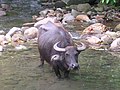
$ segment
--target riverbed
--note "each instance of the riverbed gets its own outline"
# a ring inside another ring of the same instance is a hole
[[[46,62],[45,65],[42,69],[38,67],[40,63],[39,59],[39,55],[37,47],[37,44],[33,44],[28,46],[29,48],[28,50],[20,51],[9,50],[3,53],[0,57],[0,84],[1,90],[62,90],[60,89],[65,90],[119,90],[120,88],[120,58],[116,56],[114,56],[106,51],[87,50],[82,52],[79,56],[80,70],[81,71],[72,71],[70,74],[70,79],[66,79],[58,80],[50,67]]]
[[[40,64],[40,60],[37,45],[37,43],[28,43],[25,45],[29,48],[27,50],[17,51],[16,51],[13,49],[9,49],[4,52],[0,55],[0,90],[120,90],[120,53],[116,53],[105,51],[100,51],[88,49],[80,53],[79,58],[80,70],[70,72],[70,79],[64,79],[58,80],[55,75],[50,66],[46,63],[45,64],[43,68],[38,67]],[[14,26],[18,26],[21,27],[21,25],[27,20],[16,18],[7,18],[5,19],[9,19],[5,21],[1,21],[1,28],[7,31],[10,28]]]

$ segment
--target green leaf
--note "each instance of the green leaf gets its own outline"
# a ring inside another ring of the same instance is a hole
[[[116,3],[116,0],[113,0],[114,3]]]
[[[113,5],[114,5],[114,4],[113,0],[110,4]]]
[[[111,0],[106,0],[106,4],[108,4],[110,1]]]
[[[105,0],[100,1],[103,3],[104,3]]]

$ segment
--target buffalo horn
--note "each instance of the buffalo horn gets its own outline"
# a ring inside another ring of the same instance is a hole
[[[66,51],[65,48],[60,48],[57,46],[59,42],[58,42],[54,44],[53,48],[57,51],[61,52],[65,52]]]
[[[78,44],[77,49],[79,51],[81,51],[86,49],[86,45],[85,44],[81,42],[82,46],[79,46]]]

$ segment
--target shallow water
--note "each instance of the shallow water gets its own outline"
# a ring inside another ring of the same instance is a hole
[[[110,53],[106,51],[102,51],[90,50],[88,49],[80,53],[79,57],[80,71],[72,71],[70,74],[70,79],[66,79],[58,80],[48,64],[46,62],[44,68],[40,68],[38,67],[40,63],[39,60],[39,55],[37,47],[37,44],[33,44],[29,43],[26,45],[28,46],[28,50],[20,51],[16,51],[11,49],[4,52],[0,55],[0,90],[120,90],[120,53]],[[3,17],[5,18],[0,19],[0,29],[8,30],[8,29],[14,27],[12,26],[17,26],[21,27],[23,23],[27,21],[23,16],[22,20],[21,17],[12,18],[8,17]],[[77,29],[79,27],[78,25]]]
[[[79,56],[80,70],[80,74],[79,71],[72,71],[70,74],[70,79],[68,79],[58,80],[48,64],[46,62],[44,68],[39,68],[38,65],[40,64],[39,59],[39,55],[36,43],[31,45],[29,43],[28,50],[20,51],[9,50],[5,52],[4,51],[0,57],[0,85],[1,89],[0,90],[57,90],[55,89],[60,90],[119,90],[120,88],[120,58],[113,55],[105,51],[101,51],[89,50],[83,51]]]

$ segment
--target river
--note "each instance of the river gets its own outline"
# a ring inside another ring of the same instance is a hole
[[[70,74],[70,79],[68,79],[58,80],[48,64],[46,62],[44,68],[39,68],[38,65],[40,64],[39,59],[39,55],[37,47],[37,44],[30,44],[28,45],[29,49],[24,51],[18,51],[10,50],[3,52],[3,53],[0,57],[0,85],[1,89],[0,90],[119,90],[120,88],[120,58],[116,56],[114,56],[106,51],[87,50],[82,52],[79,56],[80,70],[80,74],[79,71],[72,71]]]
[[[28,48],[27,50],[20,51],[16,51],[11,49],[4,52],[0,56],[0,90],[120,90],[120,54],[118,53],[111,53],[106,51],[102,51],[92,50],[88,49],[82,52],[79,56],[80,71],[72,71],[70,74],[70,79],[66,79],[58,80],[48,64],[46,62],[44,68],[40,68],[38,67],[40,63],[39,59],[39,55],[37,45],[36,43],[28,43],[26,44]],[[18,26],[21,27],[23,23],[29,21],[31,17],[32,16],[28,16],[28,18],[27,18],[20,16],[14,17],[14,18],[5,16],[7,17],[2,17],[0,20],[0,29],[3,29],[7,31],[14,26]]]

